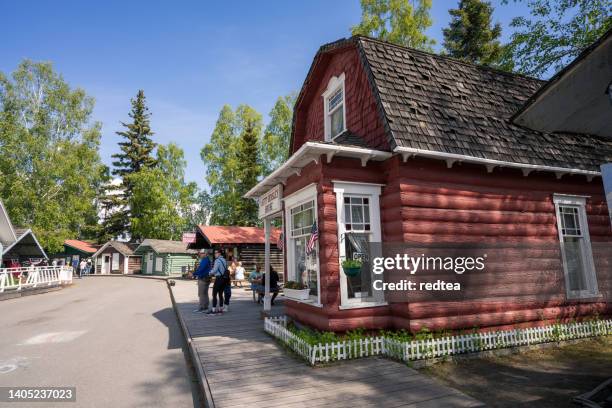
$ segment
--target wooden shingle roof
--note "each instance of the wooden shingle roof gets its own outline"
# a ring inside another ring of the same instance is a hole
[[[315,58],[314,66],[322,54],[352,46],[356,47],[378,105],[378,109],[389,139],[391,150],[401,147],[515,163],[594,171],[598,171],[601,164],[612,161],[612,139],[583,134],[553,133],[542,133],[513,124],[510,118],[547,82],[525,76],[506,72],[361,36],[357,36],[323,45]],[[301,92],[302,97],[311,80],[307,77]],[[341,143],[355,145],[355,135]]]

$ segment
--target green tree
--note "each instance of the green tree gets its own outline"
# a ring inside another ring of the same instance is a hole
[[[196,201],[197,186],[193,183],[187,183],[184,179],[184,173],[186,164],[183,151],[175,144],[171,143],[166,146],[160,144],[157,150],[156,167],[143,167],[139,171],[125,176],[132,187],[132,195],[129,203],[131,211],[131,235],[133,239],[153,238],[158,239],[180,239],[182,233],[187,227],[187,215]]]
[[[113,163],[114,168],[111,174],[121,177],[123,192],[115,197],[116,205],[111,221],[113,225],[108,225],[103,229],[116,231],[125,236],[130,230],[130,216],[131,209],[129,204],[132,200],[132,188],[130,176],[144,169],[151,169],[157,164],[152,154],[156,146],[151,138],[153,134],[150,125],[150,114],[146,104],[146,99],[143,90],[139,90],[135,99],[130,100],[132,106],[129,116],[132,120],[130,123],[120,122],[125,129],[115,133],[126,140],[119,142],[121,153],[112,154],[112,158],[116,159]],[[117,231],[122,224],[121,231]]]
[[[289,145],[292,129],[293,110],[297,96],[295,92],[285,96],[279,97],[276,102],[269,115],[271,120],[266,127],[263,138],[263,142],[261,146],[261,163],[264,175],[267,175],[280,166],[288,158]]]
[[[460,0],[459,4],[457,9],[450,9],[451,21],[448,28],[443,29],[444,41],[443,45],[447,54],[454,58],[458,58],[471,63],[494,66],[498,64],[502,56],[502,47],[499,40],[501,33],[501,26],[498,22],[492,26],[492,18],[493,8],[489,2],[478,0]]]
[[[241,106],[238,115],[241,121],[242,127],[236,150],[237,163],[240,165],[237,170],[236,189],[237,194],[242,197],[256,184],[258,179],[262,172],[260,162],[259,147],[261,138],[262,120],[261,115],[253,109],[247,106]],[[235,209],[235,216],[234,221],[236,225],[253,226],[258,224],[258,208],[257,203],[253,200],[243,198],[236,201]]]
[[[435,41],[427,36],[424,31],[432,25],[432,20],[430,16],[430,11],[432,4],[432,0],[361,0],[362,16],[361,22],[351,29],[353,35],[360,35],[369,36],[401,45],[427,51],[431,51]]]
[[[100,123],[91,121],[94,100],[81,89],[73,89],[53,69],[51,63],[40,63],[24,60],[10,76],[0,73],[0,195],[14,224],[32,227],[45,249],[52,253],[61,251],[64,240],[70,238],[90,238],[97,227],[97,198],[101,190],[106,168],[101,162],[98,151],[100,143]]]
[[[261,143],[262,116],[252,108],[246,105],[240,105],[235,112],[226,104],[221,111],[209,143],[204,146],[200,154],[206,167],[206,180],[210,188],[211,204],[211,220],[212,224],[233,225],[252,224],[251,218],[245,215],[251,211],[243,207],[243,195],[256,183],[261,171],[259,151],[254,161],[251,149],[254,139],[257,145]]]
[[[101,244],[106,242],[111,239],[116,239],[120,238],[124,239],[128,237],[128,233],[126,230],[126,219],[129,219],[129,213],[123,195],[122,180],[118,178],[113,180],[109,174],[107,174],[99,200],[100,225],[97,231],[96,238],[97,242]]]
[[[551,68],[557,72],[612,27],[612,18],[610,0],[525,0],[530,10],[530,17],[517,17],[513,19],[510,25],[515,31],[504,55],[504,64],[518,72],[529,75],[540,77],[548,73]]]

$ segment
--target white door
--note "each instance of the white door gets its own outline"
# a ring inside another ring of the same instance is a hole
[[[101,273],[104,274],[109,274],[110,272],[110,256],[109,254],[105,254],[104,256],[103,254],[103,261]]]
[[[147,255],[147,264],[146,273],[148,274],[152,274],[153,270],[153,252],[148,252]]]

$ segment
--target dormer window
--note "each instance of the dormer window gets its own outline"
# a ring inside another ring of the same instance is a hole
[[[332,77],[328,84],[327,90],[323,93],[325,116],[325,140],[330,141],[337,136],[346,130],[345,94],[344,82],[345,76],[343,73],[340,77]]]

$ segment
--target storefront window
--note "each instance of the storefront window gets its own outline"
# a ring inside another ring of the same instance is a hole
[[[310,296],[318,297],[318,244],[316,241],[311,251],[307,254],[307,248],[312,230],[312,227],[316,220],[314,200],[311,200],[290,209],[290,213],[291,221],[290,225],[291,235],[292,260],[288,260],[293,264],[291,269],[293,273],[292,279],[306,285],[310,290]]]
[[[371,269],[368,251],[368,243],[370,240],[370,233],[346,233],[344,241],[346,259],[352,259],[361,260],[362,264],[361,273],[353,277],[347,275],[347,294],[349,299],[362,299],[372,296],[372,278],[370,273]]]

